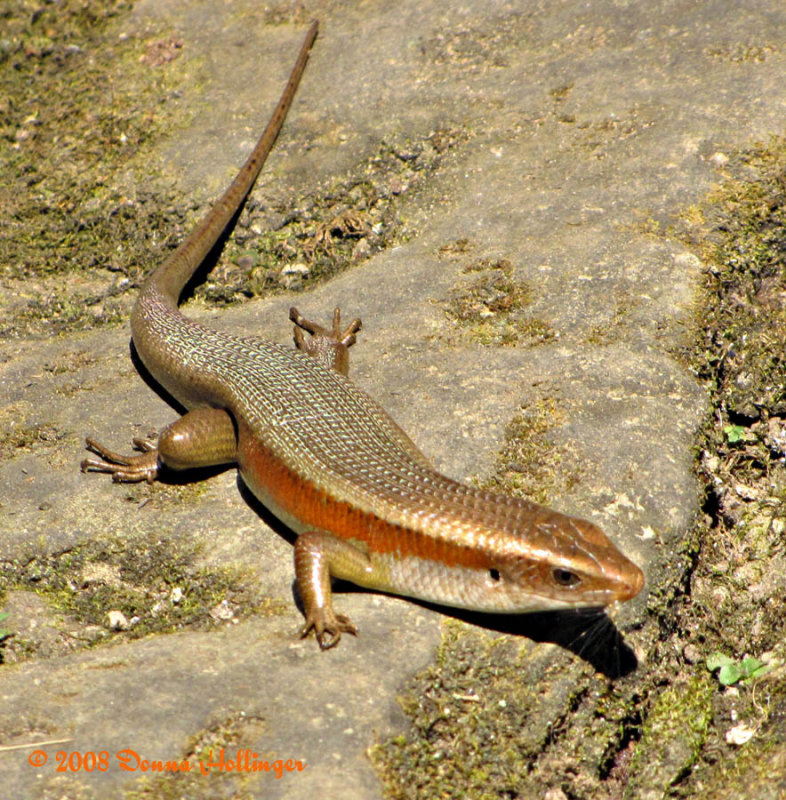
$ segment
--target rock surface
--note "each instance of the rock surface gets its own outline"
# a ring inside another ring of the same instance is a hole
[[[712,188],[726,152],[782,131],[786,98],[782,53],[773,40],[786,15],[780,3],[673,2],[442,3],[404,2],[313,9],[323,27],[289,122],[257,192],[262,202],[344,175],[385,141],[404,135],[416,140],[442,127],[462,131],[467,138],[428,180],[401,201],[407,237],[388,249],[296,300],[304,315],[327,317],[335,305],[365,320],[361,341],[353,352],[352,378],[380,402],[443,471],[462,480],[489,475],[509,421],[521,407],[555,402],[561,420],[548,433],[554,446],[567,448],[578,479],[548,503],[598,522],[648,574],[648,591],[670,581],[669,566],[697,510],[697,486],[692,471],[691,440],[707,403],[703,390],[671,354],[680,341],[702,262],[665,232],[670,221]],[[379,797],[382,790],[366,757],[367,747],[403,729],[396,697],[409,677],[431,661],[440,638],[440,614],[403,600],[350,592],[336,599],[362,631],[327,654],[293,635],[301,619],[291,601],[291,547],[242,496],[232,472],[212,477],[201,494],[175,502],[166,496],[127,503],[125,489],[77,471],[85,433],[118,447],[167,423],[175,413],[140,380],[128,356],[128,332],[119,328],[40,341],[3,341],[2,396],[24,410],[24,425],[50,425],[68,435],[1,463],[0,560],[43,558],[96,538],[181,537],[198,545],[205,564],[250,569],[266,595],[284,606],[276,615],[226,621],[212,630],[186,631],[82,649],[58,645],[52,630],[78,635],[79,626],[19,593],[8,600],[12,631],[41,615],[46,656],[1,667],[0,739],[5,746],[48,740],[69,740],[45,750],[49,763],[32,767],[29,749],[0,752],[7,797],[118,797],[143,777],[120,769],[114,755],[128,747],[147,759],[182,759],[205,731],[230,729],[228,751],[249,747],[266,759],[297,759],[308,766],[300,773],[252,774],[242,785],[251,797]],[[273,105],[301,36],[302,26],[267,24],[258,2],[238,0],[230,7],[152,0],[138,3],[123,29],[132,36],[154,24],[175,28],[185,41],[183,58],[199,59],[210,80],[182,100],[198,109],[191,126],[160,147],[159,156],[201,203],[215,196],[241,160]],[[546,322],[554,335],[542,342],[490,348],[457,331],[443,311],[466,268],[483,259],[508,261],[533,294],[526,315]],[[195,309],[193,314],[224,330],[288,340],[287,310],[293,297],[281,296],[217,312]],[[645,593],[621,613],[619,624],[646,671],[646,644],[655,633]],[[58,774],[54,760],[57,749],[111,753],[110,769]],[[91,357],[64,375],[42,369],[76,354]],[[443,248],[466,239],[466,251],[448,258]],[[561,712],[551,705],[541,724],[545,730]]]

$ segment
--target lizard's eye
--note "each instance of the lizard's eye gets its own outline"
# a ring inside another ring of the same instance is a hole
[[[499,570],[493,568],[489,570],[489,577],[493,582],[497,582],[501,580],[501,575]]]
[[[560,586],[572,588],[580,584],[582,579],[575,572],[562,568],[556,568],[552,570],[552,577],[555,583]]]

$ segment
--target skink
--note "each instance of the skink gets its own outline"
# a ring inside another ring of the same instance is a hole
[[[302,636],[312,631],[323,650],[337,644],[343,632],[356,633],[355,625],[332,609],[331,577],[342,578],[364,587],[464,609],[510,613],[605,606],[637,596],[644,583],[643,573],[593,524],[520,499],[470,487],[440,474],[382,408],[347,379],[347,351],[361,325],[358,319],[342,330],[337,309],[330,330],[307,321],[292,309],[297,350],[253,338],[240,338],[212,330],[185,317],[178,309],[181,292],[242,207],[279,132],[303,72],[318,26],[311,24],[291,75],[267,128],[232,184],[187,239],[144,283],[131,316],[133,345],[148,371],[188,412],[161,432],[157,442],[135,440],[140,455],[120,456],[89,438],[86,445],[98,456],[85,459],[81,468],[111,473],[114,481],[154,481],[162,471],[235,464],[254,495],[298,535],[294,549],[295,573],[306,616]]]

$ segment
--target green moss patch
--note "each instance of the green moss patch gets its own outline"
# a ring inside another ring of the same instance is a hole
[[[603,784],[597,765],[618,749],[627,724],[631,698],[630,686],[620,693],[600,676],[590,679],[591,690],[587,688],[587,675],[580,663],[569,664],[567,656],[556,659],[571,676],[555,681],[556,665],[546,650],[521,637],[493,634],[454,622],[447,623],[436,663],[416,678],[400,702],[411,721],[410,731],[374,748],[371,757],[382,777],[388,798],[427,798],[442,797],[488,800],[519,797],[543,797],[568,762],[573,765],[571,779],[557,782],[575,797],[600,797]],[[555,725],[545,724],[544,719],[558,720]]]
[[[700,300],[700,338],[690,355],[693,368],[708,383],[715,398],[716,413],[704,432],[699,455],[701,473],[707,485],[708,527],[704,547],[708,565],[696,573],[696,600],[704,604],[706,630],[720,650],[735,655],[765,652],[782,642],[786,615],[786,585],[776,577],[786,566],[782,543],[786,526],[786,268],[786,141],[780,139],[740,155],[726,167],[732,176],[715,194],[701,216],[703,254],[709,263]]]
[[[42,423],[34,425],[13,425],[0,435],[0,457],[11,458],[23,451],[32,450],[39,446],[53,446],[57,443],[71,436],[49,424]]]
[[[135,184],[151,188],[128,190],[124,175],[147,145],[160,133],[162,119],[171,124],[174,112],[170,103],[182,78],[178,61],[159,68],[144,57],[150,42],[120,36],[114,23],[129,12],[129,2],[68,0],[55,4],[14,0],[5,6],[0,49],[0,134],[5,143],[0,170],[0,211],[5,222],[0,237],[0,276],[11,314],[6,313],[0,334],[49,332],[117,322],[125,312],[119,296],[144,273],[155,255],[149,243],[161,238],[160,229],[171,234],[182,217],[146,179]]]
[[[192,767],[190,771],[169,771],[141,778],[123,796],[123,800],[179,800],[187,796],[190,800],[212,800],[218,797],[231,797],[240,800],[253,800],[258,796],[251,786],[254,773],[206,768],[206,773],[201,772],[200,762],[207,764],[219,762],[221,749],[225,750],[225,759],[235,761],[238,751],[249,751],[249,760],[275,762],[277,755],[270,753],[258,753],[251,749],[267,726],[263,718],[240,711],[230,713],[214,722],[192,737],[184,749],[178,763],[188,762]],[[264,773],[264,779],[275,780],[274,772]]]
[[[483,483],[483,487],[544,504],[556,495],[568,492],[580,479],[579,460],[572,455],[569,447],[555,444],[548,439],[548,432],[563,423],[565,418],[553,398],[545,398],[528,407],[523,407],[507,426],[504,447],[498,456],[494,475]]]
[[[477,258],[468,260],[463,269],[464,276],[473,276],[463,281],[453,291],[445,303],[445,313],[471,340],[484,346],[512,346],[522,343],[535,344],[550,340],[555,335],[549,324],[521,313],[532,301],[532,291],[526,283],[516,278],[513,264],[506,259]],[[466,239],[440,247],[439,256],[443,258],[459,258],[471,251],[472,246]]]
[[[706,486],[705,505],[695,531],[699,544],[689,582],[684,585],[663,624],[669,627],[671,639],[681,638],[694,673],[688,685],[706,685],[706,674],[713,672],[713,691],[693,718],[709,718],[703,744],[675,777],[670,791],[675,797],[733,797],[742,785],[761,786],[761,766],[773,760],[761,757],[784,735],[776,720],[785,705],[786,617],[786,557],[783,546],[786,517],[786,304],[786,140],[776,139],[736,155],[725,165],[726,179],[703,203],[687,211],[679,226],[680,236],[699,252],[707,265],[696,307],[696,336],[685,360],[711,391],[713,409],[697,445],[697,469]],[[728,663],[761,665],[748,681],[731,684],[717,673],[718,653]],[[690,727],[672,740],[672,751],[688,743]],[[654,727],[659,717],[660,701],[651,710]],[[677,661],[674,673],[685,671]]]
[[[493,637],[476,629],[464,630],[457,624],[447,626],[436,664],[421,675],[401,702],[412,723],[412,731],[372,751],[374,762],[381,770],[389,798],[431,798],[436,797],[469,798],[516,797],[527,785],[527,776],[532,757],[543,743],[528,736],[528,717],[538,704],[538,690],[518,677],[524,658],[520,645],[511,639]]]
[[[673,783],[688,774],[698,761],[706,742],[712,718],[712,698],[715,688],[707,673],[700,673],[685,681],[676,681],[654,697],[645,722],[640,740],[631,760],[629,772],[631,777],[626,790],[627,796],[636,797],[645,791],[652,792],[656,786],[658,792],[665,794]]]
[[[236,569],[201,565],[198,546],[183,540],[138,535],[130,539],[90,541],[65,552],[1,564],[0,592],[15,589],[33,590],[46,599],[54,610],[80,623],[86,631],[82,644],[93,644],[113,638],[136,638],[152,633],[165,633],[183,629],[209,629],[256,613],[278,613],[280,608],[257,592],[253,578]]]
[[[400,234],[403,224],[400,212],[401,201],[423,183],[424,179],[437,169],[447,154],[466,138],[460,131],[443,129],[432,133],[422,139],[383,143],[371,157],[355,165],[348,176],[336,180],[286,204],[261,206],[253,197],[225,249],[223,260],[194,294],[206,301],[223,304],[282,290],[298,290],[328,278],[388,247]]]

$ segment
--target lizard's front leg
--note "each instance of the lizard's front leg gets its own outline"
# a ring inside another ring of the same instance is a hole
[[[333,608],[332,600],[331,577],[342,578],[361,585],[374,585],[375,569],[369,556],[357,546],[322,531],[306,531],[297,537],[294,553],[296,578],[307,621],[301,630],[301,636],[305,637],[313,630],[320,648],[324,650],[337,645],[343,633],[357,634],[357,628],[347,617],[336,613]]]

